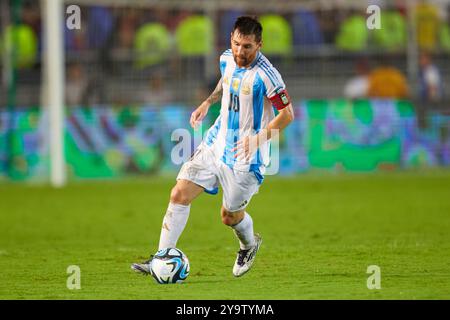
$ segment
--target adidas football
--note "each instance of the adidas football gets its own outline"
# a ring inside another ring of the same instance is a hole
[[[153,257],[150,264],[150,268],[151,274],[156,281],[160,284],[182,283],[188,277],[190,269],[189,261],[187,257],[180,249],[174,248],[166,248],[158,251]]]

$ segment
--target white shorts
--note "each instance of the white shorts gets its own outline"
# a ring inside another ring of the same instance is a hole
[[[223,205],[226,210],[230,212],[240,211],[246,208],[250,201],[253,195],[257,193],[259,188],[259,184],[258,180],[253,172],[246,172],[234,170],[230,168],[220,160],[216,159],[212,151],[206,146],[201,144],[196,150],[190,160],[183,164],[177,177],[177,180],[184,179],[192,182],[204,188],[207,193],[216,194],[220,183],[223,193]]]

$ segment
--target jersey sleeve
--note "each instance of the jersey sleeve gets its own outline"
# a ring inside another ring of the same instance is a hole
[[[265,86],[266,96],[271,102],[274,107],[278,110],[282,109],[290,104],[290,98],[287,92],[285,84],[279,72],[273,67],[268,67],[262,66],[260,74]]]
[[[265,85],[266,91],[266,95],[269,99],[275,95],[277,91],[282,90],[286,88],[284,83],[279,72],[273,67],[269,69],[261,69],[263,70],[262,74],[262,78]]]
[[[226,49],[228,50],[224,51],[220,57],[219,65],[220,67],[221,76],[223,77],[227,63],[227,62],[232,55],[231,49]]]

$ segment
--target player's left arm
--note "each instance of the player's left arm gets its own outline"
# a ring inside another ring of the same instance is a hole
[[[279,111],[278,115],[269,123],[267,127],[263,129],[256,135],[258,140],[258,146],[264,143],[269,140],[275,135],[280,134],[282,130],[284,130],[294,119],[294,112],[293,108],[292,103],[290,103]]]

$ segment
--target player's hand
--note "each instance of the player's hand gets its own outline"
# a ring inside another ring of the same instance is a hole
[[[246,163],[249,162],[252,157],[256,152],[258,148],[259,142],[259,136],[257,135],[253,135],[251,136],[247,136],[241,139],[237,142],[235,143],[235,147],[231,149],[231,152],[236,152],[235,156],[233,157],[239,160],[243,159]]]
[[[202,103],[191,115],[190,120],[190,124],[192,128],[197,129],[203,119],[204,119],[208,112],[209,107],[206,103]]]

